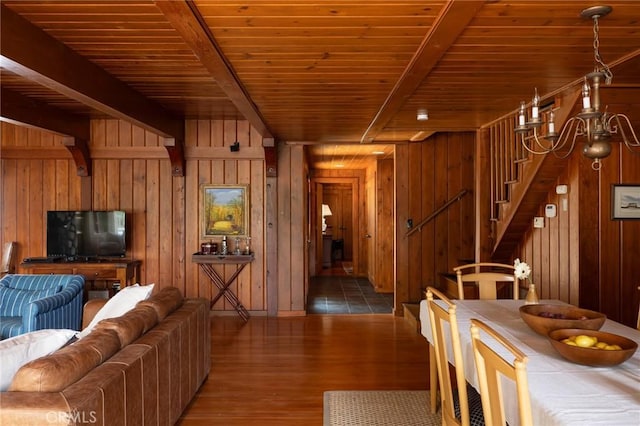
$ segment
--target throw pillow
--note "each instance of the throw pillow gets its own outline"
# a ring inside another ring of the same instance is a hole
[[[108,300],[106,304],[98,311],[88,326],[76,335],[79,339],[84,337],[90,333],[100,321],[109,318],[119,317],[134,308],[138,302],[145,300],[149,297],[153,289],[154,283],[143,286],[137,284],[125,287]]]
[[[43,329],[10,338],[0,341],[0,391],[6,391],[11,383],[14,376],[21,366],[35,359],[51,354],[66,344],[69,340],[73,338],[77,331],[65,329]]]

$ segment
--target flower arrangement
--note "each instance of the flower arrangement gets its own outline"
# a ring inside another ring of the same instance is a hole
[[[535,286],[530,279],[531,269],[529,265],[525,262],[521,262],[518,257],[514,262],[514,274],[518,279],[525,280],[529,280],[529,287],[528,292],[526,298],[526,304],[535,304],[539,302]]]
[[[515,271],[514,272],[515,276],[519,279],[524,280],[528,280],[531,272],[531,268],[530,267],[527,263],[523,262],[522,263],[518,257],[514,262]]]

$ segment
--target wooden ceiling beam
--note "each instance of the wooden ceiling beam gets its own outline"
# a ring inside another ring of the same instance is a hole
[[[437,16],[431,29],[425,37],[408,65],[372,121],[360,139],[360,143],[372,143],[387,124],[400,110],[404,104],[415,92],[426,77],[433,69],[480,9],[487,2],[484,0],[450,0],[443,8]]]
[[[24,126],[32,127],[65,135],[63,144],[69,151],[74,159],[78,176],[91,176],[91,161],[88,144],[90,137],[90,118],[64,111],[37,100],[25,96],[3,87],[0,92],[0,120]]]
[[[264,138],[274,138],[272,133],[261,114],[236,75],[230,63],[223,54],[204,19],[193,2],[189,1],[173,1],[157,0],[156,5],[209,72],[218,85],[222,89],[239,111]]]
[[[175,141],[174,145],[166,146],[172,162],[172,171],[174,176],[184,176],[184,159],[175,154],[177,144],[184,144],[184,120],[176,117],[155,102],[139,93],[98,66],[69,48],[4,5],[0,5],[0,37],[2,41],[0,48],[0,66],[14,73],[104,113],[133,123],[148,130]]]
[[[36,99],[28,97],[9,89],[2,87],[0,90],[0,116],[3,121],[29,126],[80,139],[86,140],[90,140],[90,118],[72,113],[56,108]]]

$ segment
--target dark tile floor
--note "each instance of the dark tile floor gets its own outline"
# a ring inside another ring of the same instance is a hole
[[[381,313],[391,313],[393,305],[393,294],[376,293],[372,285],[366,278],[356,277],[346,274],[341,275],[323,275],[310,278],[307,313],[312,314],[358,314]]]

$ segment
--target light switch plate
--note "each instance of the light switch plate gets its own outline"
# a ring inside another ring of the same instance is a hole
[[[563,194],[567,194],[568,192],[568,185],[564,184],[565,185],[557,185],[556,188],[556,194],[562,195]]]
[[[534,228],[544,228],[544,217],[534,217]]]

